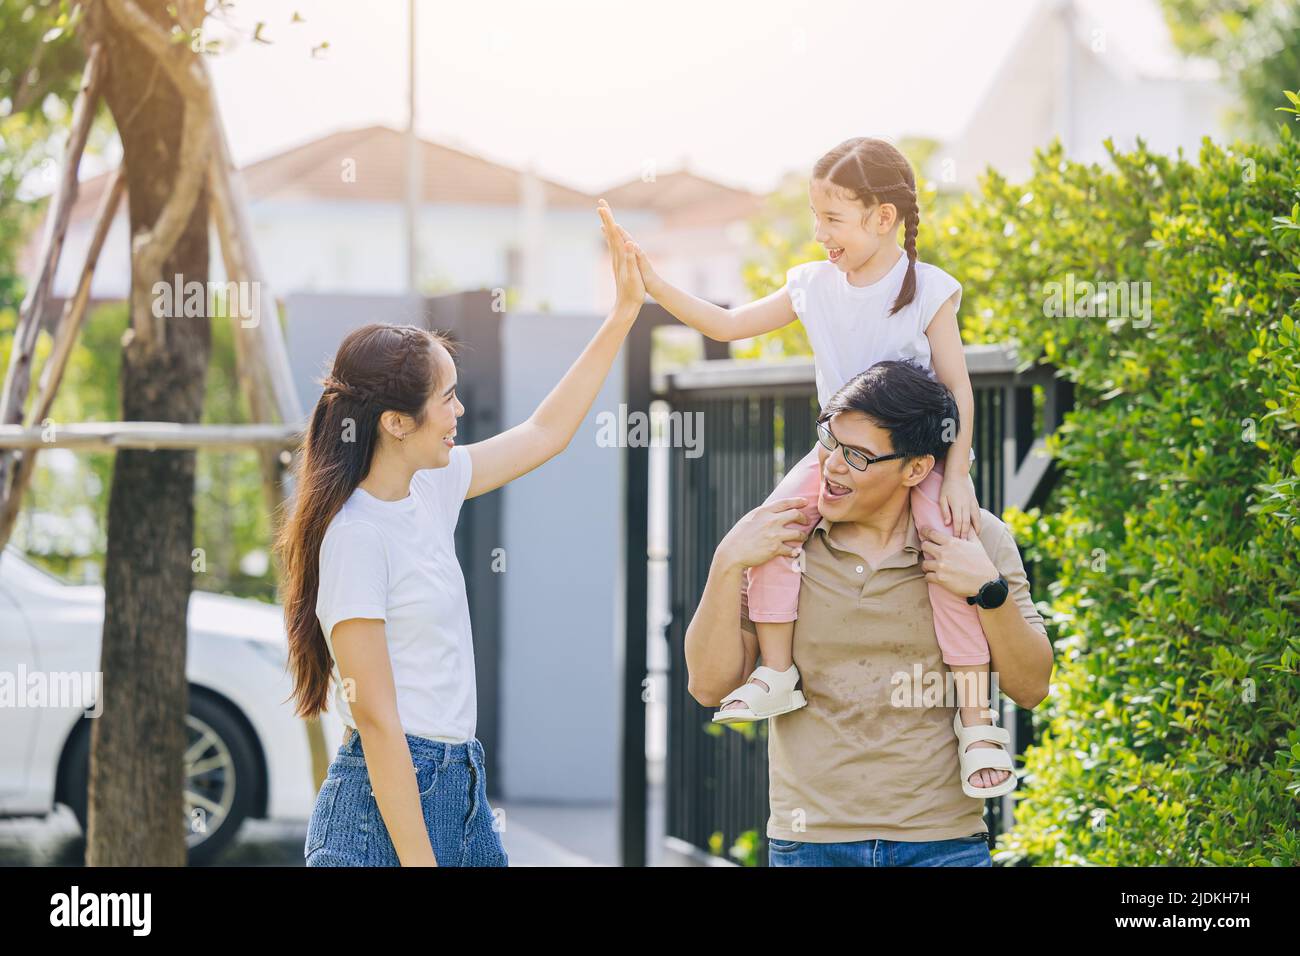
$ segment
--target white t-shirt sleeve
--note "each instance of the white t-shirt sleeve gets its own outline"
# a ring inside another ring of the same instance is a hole
[[[327,531],[320,548],[319,584],[316,611],[324,634],[331,638],[333,627],[340,621],[356,618],[387,620],[388,560],[381,532],[374,526],[364,522],[350,521],[332,525]]]
[[[442,468],[418,470],[414,476],[423,483],[432,506],[440,510],[454,529],[457,522],[460,510],[472,478],[472,459],[467,446],[455,445],[451,450],[449,464]]]
[[[811,276],[811,269],[817,263],[807,262],[794,266],[787,270],[786,277],[786,282],[783,288],[790,297],[794,311],[801,321],[805,319],[808,294],[808,283]]]
[[[954,312],[960,309],[962,286],[953,276],[938,267],[930,266],[925,272],[924,279],[918,275],[918,291],[920,327],[924,333],[942,305],[956,293]]]

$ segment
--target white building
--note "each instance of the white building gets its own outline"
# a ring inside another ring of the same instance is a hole
[[[509,288],[519,296],[519,307],[561,312],[599,312],[613,301],[610,273],[595,204],[602,195],[666,276],[703,297],[724,302],[742,297],[741,268],[748,236],[743,222],[759,208],[761,197],[680,170],[618,185],[591,195],[447,146],[420,141],[420,204],[417,232],[420,286],[424,292]],[[404,133],[382,125],[334,133],[246,166],[242,171],[258,252],[268,281],[280,297],[299,292],[401,293],[406,289]],[[81,182],[54,288],[56,300],[69,295],[82,268],[97,206],[108,179],[107,173]],[[94,300],[126,299],[130,275],[125,202],[108,235],[91,290]],[[21,271],[31,275],[42,230],[36,229],[24,253]],[[222,277],[219,249],[214,231],[212,278]]]
[[[943,188],[973,189],[987,166],[992,166],[1013,183],[1029,177],[1033,152],[1059,137],[1070,158],[1085,163],[1105,163],[1108,157],[1102,141],[1111,137],[1120,150],[1131,150],[1139,135],[1153,151],[1172,155],[1181,147],[1194,161],[1203,136],[1225,139],[1224,110],[1233,103],[1213,62],[1186,58],[1175,49],[1157,0],[1043,0],[1030,16],[959,135],[935,152],[926,173]]]

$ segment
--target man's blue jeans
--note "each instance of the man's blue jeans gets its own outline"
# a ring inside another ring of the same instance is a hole
[[[768,843],[769,866],[872,867],[903,866],[963,866],[992,867],[987,834],[981,833],[965,837],[934,841],[895,841],[882,839],[832,843],[815,843],[770,839]]]

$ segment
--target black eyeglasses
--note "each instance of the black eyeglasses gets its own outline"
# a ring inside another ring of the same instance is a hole
[[[862,472],[866,471],[870,464],[905,457],[901,452],[872,458],[860,450],[842,445],[832,434],[825,420],[819,420],[816,426],[818,438],[822,445],[832,452],[838,448],[842,448],[846,463],[855,470]]]

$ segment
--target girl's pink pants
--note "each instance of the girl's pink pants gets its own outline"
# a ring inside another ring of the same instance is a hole
[[[990,659],[988,645],[979,620],[977,608],[938,584],[930,583],[928,587],[936,635],[944,662],[950,666],[988,663]],[[801,574],[790,557],[778,556],[761,565],[746,570],[749,618],[755,622],[789,622],[797,618]],[[817,451],[815,447],[789,471],[767,499],[768,503],[782,498],[803,497],[809,502],[802,510],[809,523],[803,527],[809,532],[821,519],[818,504],[821,476]],[[926,478],[912,489],[910,503],[916,528],[929,526],[942,528],[952,534],[951,524],[943,522],[938,504],[943,475],[943,463],[937,463]]]

